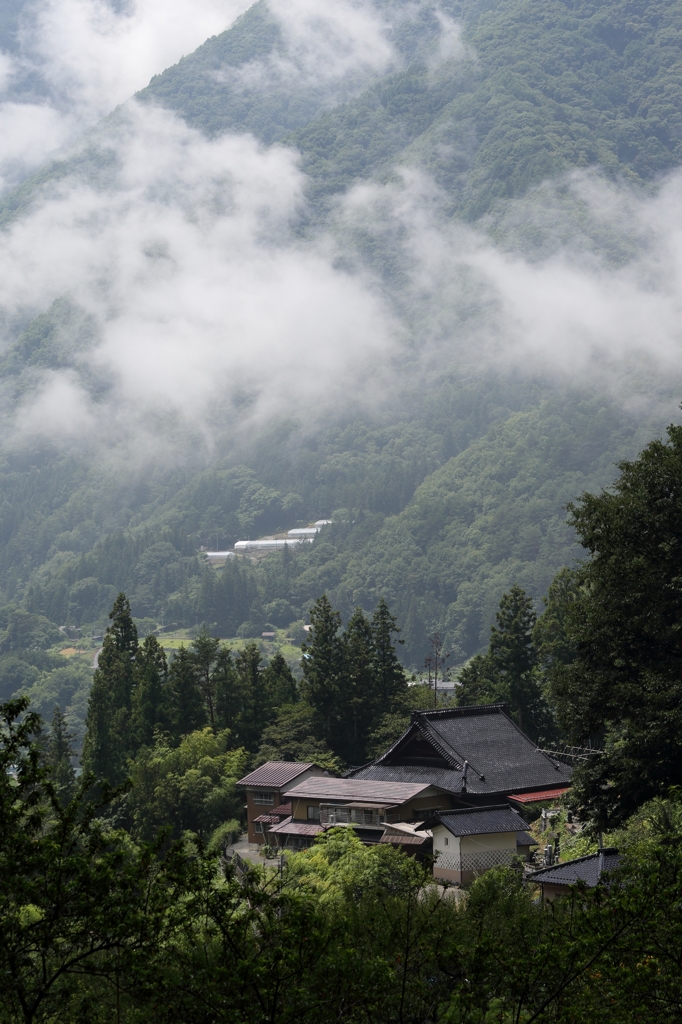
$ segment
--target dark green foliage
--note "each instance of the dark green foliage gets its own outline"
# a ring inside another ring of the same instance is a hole
[[[284,705],[295,703],[298,697],[296,682],[290,669],[282,654],[278,652],[274,655],[262,673],[262,685],[267,706],[273,709],[278,709]]]
[[[84,770],[99,779],[105,779],[116,786],[126,778],[126,756],[133,752],[130,724],[134,683],[135,659],[138,649],[136,628],[130,613],[130,604],[121,592],[116,600],[110,616],[112,623],[107,629],[94,678],[88,706],[87,727],[83,753]]]
[[[551,717],[535,673],[536,655],[533,644],[536,616],[532,600],[521,588],[515,585],[502,598],[496,618],[498,623],[491,628],[489,648],[485,655],[476,655],[459,673],[458,703],[464,705],[505,702],[517,722],[533,739],[548,738],[552,731]]]
[[[56,795],[63,804],[69,802],[75,794],[76,784],[76,777],[73,762],[75,754],[72,744],[74,738],[68,727],[68,724],[60,708],[55,706],[46,747],[45,760],[51,771],[51,781],[54,787]]]
[[[95,1019],[100,1001],[119,986],[121,974],[131,981],[173,920],[184,862],[175,850],[166,859],[158,857],[158,849],[134,847],[127,836],[106,830],[95,816],[97,808],[86,803],[83,795],[91,780],[84,778],[75,799],[63,805],[64,792],[55,783],[55,774],[42,764],[34,739],[41,722],[36,715],[26,712],[26,701],[15,701],[0,707],[0,875],[0,996],[4,1021],[30,1023]],[[55,734],[50,738],[50,758],[57,753]],[[65,757],[65,735],[62,729],[59,745]]]
[[[519,1020],[566,1024],[595,1019],[610,1024],[673,1024],[682,1009],[680,972],[682,869],[679,840],[679,807],[660,802],[622,834],[627,853],[618,875],[592,891],[578,885],[569,895],[545,907],[516,871],[497,867],[476,880],[463,900],[433,885],[428,867],[381,843],[364,848],[350,829],[331,829],[304,853],[290,856],[282,872],[251,870],[238,877],[230,863],[220,868],[199,842],[172,847],[164,858],[160,848],[109,829],[80,796],[63,809],[32,740],[41,724],[20,702],[4,707],[0,749],[0,866],[4,881],[0,893],[0,995],[7,1024],[71,1024],[75,1021],[210,1024],[268,1024],[302,1020],[363,1022],[436,1021],[458,1024]],[[225,751],[224,740],[207,729],[186,738],[179,748],[144,748],[136,762],[134,815],[144,832],[166,818],[177,833],[189,826],[202,834],[230,810],[230,787],[243,769],[244,753]]]
[[[404,643],[399,638],[400,631],[395,616],[391,614],[385,598],[381,597],[371,620],[373,666],[379,702],[384,709],[405,693],[407,685],[405,672],[397,657],[396,644]]]
[[[135,746],[150,745],[156,731],[166,730],[170,726],[169,715],[170,695],[168,687],[168,670],[165,653],[154,635],[149,635],[137,650],[135,657],[135,687],[132,695],[131,710],[131,732]]]
[[[399,631],[385,601],[381,600],[370,622],[361,609],[356,608],[342,633],[340,614],[333,609],[327,597],[322,595],[311,610],[309,639],[303,645],[301,695],[315,713],[316,732],[339,758],[350,764],[363,764],[367,756],[368,738],[383,715],[401,711],[407,685],[405,675],[396,657],[394,636]]]
[[[9,609],[0,611],[0,622],[4,628],[0,631],[0,654],[18,653],[22,651],[43,650],[58,642],[62,637],[58,630],[53,623],[41,615],[28,613],[21,609]]]
[[[206,710],[196,680],[194,661],[190,653],[182,644],[170,662],[169,677],[169,702],[170,734],[178,741],[183,736],[203,727],[207,722]]]
[[[554,697],[561,723],[577,742],[588,743],[591,736],[606,732],[605,753],[581,766],[576,774],[575,800],[584,804],[598,825],[621,821],[652,796],[665,793],[669,786],[682,784],[682,649],[678,627],[682,610],[678,581],[682,572],[682,427],[670,426],[667,441],[652,441],[635,461],[620,464],[621,475],[610,491],[584,495],[571,509],[571,520],[590,557],[579,567],[565,614],[569,644],[577,655],[569,666],[553,674]]]
[[[348,622],[343,635],[342,670],[339,684],[338,703],[341,714],[341,723],[345,728],[342,735],[336,736],[335,749],[349,764],[362,764],[365,759],[366,737],[368,729],[386,705],[382,705],[375,664],[374,640],[371,626],[360,608],[356,608]]]
[[[202,628],[192,642],[191,649],[192,662],[194,666],[196,683],[202,696],[204,706],[209,724],[215,733],[217,729],[217,722],[216,705],[218,692],[217,685],[216,663],[218,658],[220,643],[219,639],[211,636],[206,627]]]
[[[333,771],[338,771],[341,767],[340,763],[324,740],[317,734],[315,713],[310,705],[304,701],[280,707],[274,721],[264,729],[256,758],[256,763],[261,764],[269,760],[314,762]]]
[[[303,695],[317,715],[319,732],[330,745],[334,744],[339,692],[339,678],[343,664],[343,651],[340,633],[341,619],[339,612],[335,611],[326,595],[322,595],[312,608],[309,617],[312,628],[307,642],[301,645],[302,655],[303,679],[301,690]]]

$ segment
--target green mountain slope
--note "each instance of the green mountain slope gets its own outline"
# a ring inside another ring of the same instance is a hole
[[[420,664],[427,632],[439,627],[460,661],[482,646],[501,592],[517,581],[540,600],[554,572],[578,553],[564,524],[564,506],[581,491],[609,484],[619,459],[632,456],[667,419],[655,394],[652,413],[634,414],[589,392],[493,371],[465,376],[447,365],[426,394],[407,372],[390,410],[328,419],[314,428],[279,422],[246,441],[221,436],[211,457],[195,449],[192,437],[173,438],[178,457],[140,475],[121,473],[114,443],[110,460],[85,442],[67,455],[55,445],[8,447],[0,463],[0,585],[2,597],[60,625],[101,626],[116,590],[129,592],[135,615],[190,625],[206,620],[223,635],[260,631],[267,622],[283,627],[304,617],[311,602],[325,589],[347,615],[356,602],[370,608],[383,593],[404,624],[407,662]],[[383,69],[358,68],[338,78],[312,81],[297,69],[283,74],[282,61],[292,59],[280,28],[261,0],[231,28],[153,79],[137,100],[165,105],[203,133],[250,132],[263,143],[299,150],[310,205],[298,231],[313,238],[333,222],[335,197],[362,181],[388,181],[400,166],[420,167],[446,192],[448,213],[495,234],[519,196],[536,203],[535,187],[575,168],[592,168],[639,191],[656,188],[657,176],[682,163],[682,2],[563,3],[558,0],[445,0],[416,7],[386,0],[376,5],[391,27],[395,58]],[[0,395],[10,411],[47,368],[77,371],[92,396],[105,395],[109,385],[83,357],[95,340],[91,323],[64,297],[28,323],[7,322],[8,343],[0,361]],[[108,180],[117,159],[108,142],[127,114],[119,109],[64,160],[47,167],[0,203],[0,218],[7,226],[68,174],[95,185]],[[198,550],[299,525],[333,514],[336,521],[308,550],[229,563],[219,572],[204,566]],[[354,240],[346,253],[382,267],[387,288],[399,289],[388,230],[385,238]],[[541,232],[530,237],[520,221],[504,228],[505,246],[547,251]],[[443,50],[443,24],[461,24],[461,42]],[[624,255],[610,237],[603,244],[617,261]]]
[[[268,453],[274,463],[282,449],[277,443],[253,458],[263,477],[244,467],[203,472],[170,498],[158,488],[155,501],[136,514],[129,529],[113,534],[80,556],[55,555],[33,574],[26,600],[29,610],[57,621],[90,622],[95,607],[101,622],[117,589],[129,592],[136,615],[189,625],[206,620],[223,635],[260,633],[267,625],[284,626],[305,617],[311,602],[325,590],[347,616],[356,604],[371,608],[382,594],[392,603],[403,625],[407,663],[420,663],[428,631],[441,628],[457,663],[483,646],[500,597],[515,581],[540,599],[557,570],[580,554],[565,523],[567,503],[584,490],[608,485],[617,471],[613,460],[634,456],[655,428],[651,421],[637,423],[616,406],[575,394],[544,401],[533,411],[513,413],[447,460],[439,435],[415,424],[372,431],[359,424],[327,439],[319,459],[306,460],[268,472],[263,459]],[[210,547],[288,527],[303,508],[313,517],[335,510],[335,520],[308,549],[228,562],[223,570],[201,565],[194,554],[202,537]],[[284,491],[295,484],[303,493]]]
[[[261,0],[230,28],[152,80],[137,99],[166,105],[203,132],[248,131],[267,144],[277,141],[300,149],[314,200],[334,194],[369,174],[388,174],[395,164],[407,161],[426,167],[451,197],[453,212],[474,220],[503,200],[521,195],[534,185],[574,167],[598,166],[608,175],[641,184],[680,164],[682,156],[682,5],[675,0],[571,3],[558,0],[450,0],[422,4],[415,15],[406,17],[404,3],[376,3],[392,27],[392,39],[400,66],[363,87],[363,75],[326,86],[270,73],[243,75],[244,69],[270,69],[270,59],[285,53],[281,32]],[[92,172],[89,161],[77,156],[55,164],[1,202],[0,217],[8,218],[51,180],[84,160],[86,173]],[[436,12],[461,22],[463,47],[453,56],[438,59],[440,24]]]

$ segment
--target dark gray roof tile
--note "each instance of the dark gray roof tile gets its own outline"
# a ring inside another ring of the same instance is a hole
[[[603,873],[615,870],[620,864],[620,857],[617,850],[613,848],[608,848],[596,853],[541,869],[528,876],[528,880],[541,884],[571,885],[582,881],[590,888],[595,887],[599,882]]]
[[[562,763],[554,761],[538,750],[536,744],[519,729],[509,716],[505,704],[413,712],[411,727],[386,753],[372,763],[349,773],[354,778],[393,781],[431,781],[436,785],[453,793],[461,793],[464,762],[468,762],[466,792],[474,796],[499,795],[565,787],[570,784],[571,769]],[[433,749],[435,757],[441,759],[441,766],[413,763],[404,751],[406,742],[412,743],[418,739],[418,732]]]
[[[525,823],[518,813],[505,804],[495,806],[437,812],[424,826],[432,828],[438,823],[442,824],[450,833],[457,837],[508,832],[519,833]]]

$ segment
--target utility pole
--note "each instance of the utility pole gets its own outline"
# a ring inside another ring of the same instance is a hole
[[[424,664],[427,669],[428,677],[428,683],[429,689],[431,686],[431,669],[433,662],[432,658],[429,654],[424,660]]]
[[[431,646],[431,655],[427,657],[426,662],[434,665],[434,708],[437,708],[437,686],[439,665],[444,671],[445,662],[451,657],[450,653],[442,655],[443,643],[440,633],[437,631],[427,637]],[[429,685],[430,683],[430,672],[429,674]]]

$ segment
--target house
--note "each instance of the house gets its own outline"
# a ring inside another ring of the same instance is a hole
[[[621,860],[617,848],[604,848],[595,853],[540,869],[527,876],[527,880],[540,886],[542,900],[550,901],[569,892],[572,885],[582,882],[589,888],[595,888],[602,880],[603,874],[617,869]]]
[[[285,798],[288,790],[311,776],[324,776],[329,774],[323,768],[313,763],[297,762],[267,762],[240,780],[237,785],[246,787],[246,805],[249,843],[263,843],[267,827],[278,823],[291,814],[291,807]]]
[[[384,754],[367,765],[350,771],[346,777],[358,780],[412,784],[428,783],[450,794],[452,807],[471,807],[497,804],[512,797],[519,803],[556,799],[570,788],[571,768],[538,749],[536,745],[512,720],[504,703],[413,712],[409,728]]]
[[[519,813],[510,808],[508,804],[494,805],[440,812],[424,822],[422,828],[431,830],[433,838],[434,878],[451,883],[460,884],[473,880],[476,876],[495,866],[511,866],[517,853],[517,836],[525,824]]]
[[[352,827],[364,843],[373,844],[381,842],[388,824],[417,822],[443,808],[450,806],[450,796],[428,782],[414,783],[377,782],[316,776],[307,778],[287,791],[287,799],[292,805],[290,817],[268,827],[268,838],[278,846],[299,849],[312,845],[315,837],[327,829],[336,826]],[[426,837],[418,836],[419,842],[413,843],[415,831],[407,829],[403,835],[411,834],[410,842],[401,845],[422,845]]]

